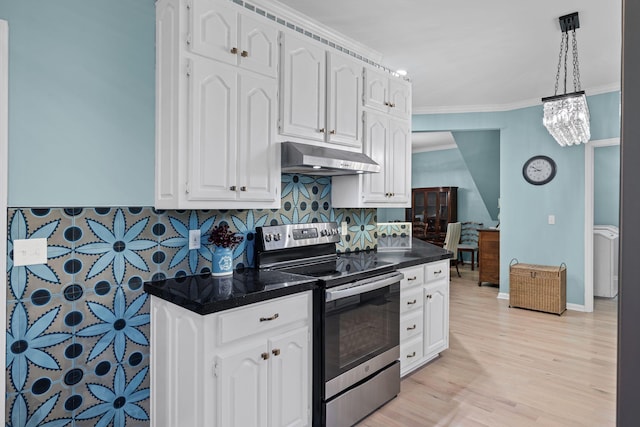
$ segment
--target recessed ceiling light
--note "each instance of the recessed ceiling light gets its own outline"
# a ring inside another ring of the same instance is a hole
[[[401,76],[405,76],[407,75],[407,71],[403,69],[398,69],[396,72],[397,74]]]

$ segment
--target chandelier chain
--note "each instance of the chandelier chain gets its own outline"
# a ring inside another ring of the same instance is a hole
[[[562,60],[562,55],[564,48],[564,33],[562,34],[560,48],[559,57],[555,82],[555,87],[554,96],[557,95],[558,91],[559,79],[561,70]]]
[[[576,34],[575,28],[572,33],[572,43],[573,65],[573,76],[574,92],[580,91],[581,89],[579,66],[578,54]]]

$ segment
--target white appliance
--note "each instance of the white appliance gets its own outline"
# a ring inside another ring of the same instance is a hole
[[[618,294],[618,268],[619,246],[619,232],[618,227],[611,225],[594,225],[594,296],[612,298]]]

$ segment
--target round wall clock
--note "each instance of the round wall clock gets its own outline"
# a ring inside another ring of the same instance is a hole
[[[532,157],[524,163],[523,169],[522,171],[524,179],[531,184],[536,185],[544,185],[551,181],[556,176],[556,163],[550,157],[542,155]]]

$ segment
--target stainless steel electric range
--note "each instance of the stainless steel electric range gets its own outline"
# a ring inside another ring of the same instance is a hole
[[[401,273],[396,272],[393,264],[379,262],[370,254],[351,253],[337,256],[335,244],[341,240],[337,223],[319,223],[280,225],[257,227],[256,260],[257,268],[284,271],[318,278],[319,287],[314,296],[314,409],[314,425],[337,427],[351,426],[397,395],[400,389],[399,340],[399,302]]]

